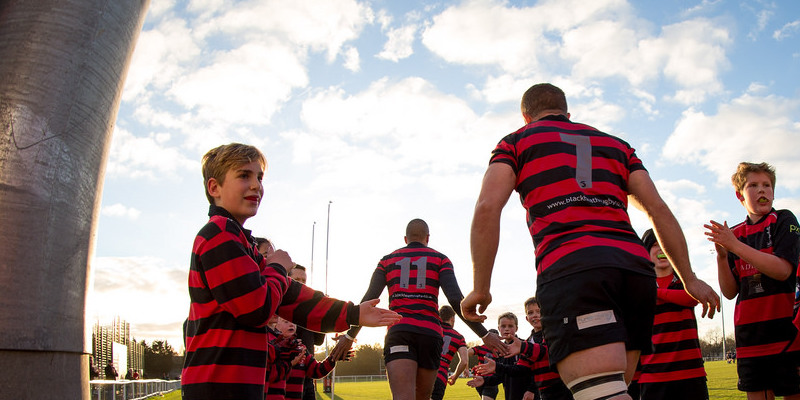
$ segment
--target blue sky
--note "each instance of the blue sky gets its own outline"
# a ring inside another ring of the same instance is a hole
[[[407,221],[423,217],[431,226],[431,246],[452,258],[463,292],[471,290],[471,265],[468,242],[472,211],[491,150],[502,137],[522,126],[518,99],[531,84],[550,81],[566,91],[572,118],[619,136],[633,145],[685,230],[695,272],[718,290],[713,246],[704,239],[702,225],[710,219],[740,222],[746,216],[729,183],[738,161],[767,161],[777,167],[776,208],[800,209],[800,166],[795,155],[800,129],[800,3],[792,1],[524,1],[300,1],[153,0],[127,76],[107,166],[93,268],[93,291],[88,301],[91,323],[119,315],[130,322],[137,339],[165,339],[181,349],[180,325],[188,313],[187,275],[192,238],[208,218],[199,161],[208,148],[235,141],[257,145],[270,161],[260,212],[244,225],[288,251],[297,263],[312,266],[312,228],[316,221],[311,286],[325,289],[327,209],[331,203],[327,284],[331,296],[358,302],[380,257],[402,245]],[[521,313],[523,300],[535,293],[533,247],[515,194],[504,211],[499,253],[495,269],[490,320],[506,310]],[[384,329],[362,329],[360,343],[381,342]],[[630,212],[638,233],[650,227],[642,213]],[[701,335],[722,325],[719,317],[701,322]],[[727,334],[732,332],[733,302],[726,302]],[[456,325],[470,340],[478,339],[460,323]]]

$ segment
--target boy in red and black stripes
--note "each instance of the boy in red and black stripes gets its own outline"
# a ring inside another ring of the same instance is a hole
[[[389,292],[390,309],[399,313],[402,317],[399,323],[389,328],[384,345],[384,356],[392,397],[396,399],[406,399],[429,400],[439,366],[439,357],[442,346],[442,331],[438,309],[438,298],[440,286],[454,310],[458,310],[463,296],[457,282],[452,264],[445,255],[427,246],[430,237],[427,223],[419,218],[408,222],[404,239],[408,246],[396,250],[382,258],[373,274],[364,300],[377,299],[385,287]],[[488,333],[481,323],[464,321],[494,352],[507,353],[507,348],[497,335]],[[337,361],[348,351],[360,328],[354,327],[344,336],[340,337],[332,354]]]
[[[774,210],[773,205],[776,176],[774,168],[765,162],[760,164],[741,162],[732,178],[737,197],[747,211],[746,221],[729,228],[727,223],[712,221],[704,226],[709,240],[715,243],[717,253],[718,277],[723,295],[729,299],[737,298],[734,318],[738,380],[738,389],[747,392],[748,399],[770,399],[777,395],[789,399],[800,399],[800,380],[796,371],[798,352],[791,351],[797,336],[797,329],[793,323],[793,308],[798,260],[800,256],[800,229],[795,215],[790,210]]]
[[[245,221],[256,214],[264,193],[262,183],[266,162],[262,153],[253,146],[234,143],[214,148],[204,155],[202,164],[205,192],[210,203],[209,220],[194,240],[188,283],[191,303],[185,330],[186,351],[181,379],[183,399],[264,399],[268,352],[267,323],[276,312],[316,331],[339,331],[353,324],[382,326],[394,323],[399,318],[395,313],[375,308],[375,303],[355,305],[326,297],[296,282],[290,282],[285,271],[294,264],[286,251],[278,250],[266,258],[259,254],[249,230],[242,228]],[[303,310],[295,319],[292,314],[298,307]]]
[[[658,285],[656,309],[653,330],[653,354],[641,354],[641,373],[639,380],[641,398],[648,400],[665,400],[672,399],[695,400],[708,400],[708,393],[705,368],[698,337],[698,329],[694,311],[697,301],[687,294],[679,277],[674,272],[668,259],[661,249],[652,229],[647,229],[642,238],[645,248],[649,250],[651,260],[654,264]]]
[[[484,345],[479,345],[473,347],[468,350],[468,354],[470,357],[474,354],[477,358],[478,364],[473,369],[479,365],[486,363],[494,358],[492,352]],[[495,400],[499,391],[498,389],[498,385],[488,385],[484,383],[484,384],[475,388],[482,400]],[[495,329],[493,328],[488,331],[498,334],[500,333]]]
[[[439,368],[431,397],[432,400],[442,400],[447,385],[453,385],[461,374],[468,367],[468,350],[464,337],[453,328],[456,314],[453,308],[447,305],[440,307],[439,314],[442,322],[443,340],[443,344],[440,359],[440,364]],[[450,365],[456,353],[459,357],[459,362],[452,377],[449,376]]]
[[[301,399],[305,396],[304,385],[305,378],[316,379],[321,378],[329,374],[335,367],[336,361],[329,357],[321,362],[317,361],[312,353],[304,347],[302,354],[294,364],[288,374],[285,380],[285,399]],[[299,340],[297,326],[291,322],[280,318],[277,327],[284,339],[290,340],[294,339]]]

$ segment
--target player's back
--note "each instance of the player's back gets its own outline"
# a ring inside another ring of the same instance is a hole
[[[491,162],[501,162],[511,165],[517,176],[516,189],[523,205],[528,212],[528,224],[536,248],[537,270],[542,280],[547,281],[602,264],[628,265],[635,270],[646,271],[650,268],[648,256],[632,227],[627,212],[627,190],[630,173],[644,168],[634,151],[625,141],[582,124],[573,123],[563,116],[551,116],[532,123],[505,137],[498,145]],[[560,265],[548,271],[555,263]]]
[[[389,296],[389,308],[402,316],[401,321],[391,327],[389,331],[409,331],[434,336],[441,336],[440,318],[438,313],[439,277],[442,272],[448,269],[452,270],[452,264],[446,256],[418,242],[412,242],[407,246],[399,249],[384,257],[380,262],[378,268],[384,268]]]

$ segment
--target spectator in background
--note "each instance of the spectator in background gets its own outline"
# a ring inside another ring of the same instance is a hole
[[[108,380],[116,380],[119,376],[117,371],[112,362],[113,361],[109,361],[106,366],[105,369],[105,379]]]

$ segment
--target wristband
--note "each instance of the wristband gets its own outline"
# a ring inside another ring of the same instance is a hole
[[[482,335],[481,339],[484,339],[492,333],[492,332],[487,331],[487,332],[483,337]]]
[[[355,338],[350,336],[348,333],[345,333],[344,336],[346,338],[352,342],[356,341],[355,340]]]

